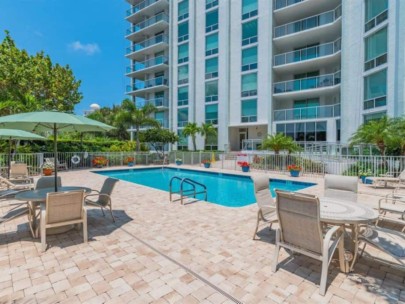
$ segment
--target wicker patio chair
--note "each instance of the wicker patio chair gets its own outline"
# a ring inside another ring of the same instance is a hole
[[[359,241],[364,243],[364,245],[360,255],[361,256],[363,255],[366,245],[371,245],[371,246],[380,250],[389,255],[397,261],[401,266],[405,266],[405,234],[401,232],[375,226],[368,226],[360,232]],[[384,263],[392,264],[390,262],[383,260],[381,256],[379,256],[374,258]]]
[[[112,210],[112,204],[111,195],[116,183],[118,182],[118,179],[111,178],[107,178],[104,182],[100,191],[94,190],[91,191],[97,193],[86,195],[85,200],[85,204],[100,207],[104,217],[105,215],[103,208],[105,208],[109,207],[110,211],[110,213],[114,222],[115,222],[115,219]],[[95,196],[96,200],[90,199],[88,198],[93,198]]]
[[[254,184],[254,191],[256,202],[258,207],[256,227],[254,232],[253,239],[256,239],[256,237],[260,222],[262,221],[270,224],[270,230],[273,223],[278,221],[275,204],[273,199],[270,193],[269,186],[269,177],[264,175],[258,175],[256,176],[250,176]]]
[[[337,199],[346,200],[354,202],[357,202],[358,186],[358,181],[357,177],[346,176],[334,175],[326,174],[324,181],[324,193],[325,197],[335,198]]]
[[[82,224],[83,228],[83,234],[84,242],[88,242],[87,225],[87,214],[86,209],[84,206],[84,191],[72,191],[68,192],[48,193],[47,197],[46,204],[41,204],[41,222],[40,226],[42,251],[46,251],[47,246],[46,241],[46,229],[76,224]]]
[[[277,269],[279,251],[281,247],[297,252],[315,259],[322,261],[322,268],[319,294],[325,295],[329,264],[336,249],[339,248],[339,258],[341,267],[344,268],[344,238],[343,227],[339,226],[332,226],[326,233],[324,238],[320,220],[320,204],[319,199],[315,196],[293,192],[289,192],[276,190],[277,197],[276,202],[277,211],[279,222],[279,227],[276,234],[276,247],[275,249],[272,269],[275,273]]]

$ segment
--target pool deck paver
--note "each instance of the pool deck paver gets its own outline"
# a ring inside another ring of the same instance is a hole
[[[355,272],[348,275],[338,272],[338,263],[333,261],[329,271],[326,297],[319,296],[320,263],[302,255],[292,258],[282,249],[279,261],[284,261],[276,273],[271,272],[275,234],[264,226],[260,228],[260,240],[252,241],[257,209],[256,204],[240,208],[229,208],[203,202],[182,205],[178,202],[169,203],[169,193],[120,180],[113,194],[113,208],[118,221],[113,223],[108,213],[104,218],[98,208],[88,208],[88,226],[90,241],[86,244],[82,243],[81,233],[74,230],[62,235],[47,237],[50,246],[45,253],[41,253],[39,240],[31,239],[26,218],[19,218],[0,226],[0,303],[208,303],[233,303],[237,300],[242,303],[397,303],[405,300],[404,270],[394,269],[364,257],[356,264]],[[106,177],[84,170],[61,173],[64,185],[81,185],[98,189]],[[385,194],[392,190],[374,188],[360,184],[360,201],[376,207],[379,197],[375,194]],[[317,182],[317,186],[305,189],[304,192],[322,195],[323,183],[319,177],[303,177],[292,180]],[[0,214],[5,213],[10,207],[6,202],[0,204]],[[290,179],[286,176],[269,173],[270,177]]]

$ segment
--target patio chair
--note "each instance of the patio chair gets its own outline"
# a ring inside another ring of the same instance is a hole
[[[366,245],[371,245],[371,246],[380,250],[394,258],[400,265],[405,266],[405,234],[401,232],[375,226],[368,226],[359,234],[359,241],[364,243],[364,245],[360,255],[361,256],[363,255]],[[374,258],[384,263],[392,264],[387,261],[383,260],[380,256]]]
[[[254,192],[257,205],[259,209],[257,213],[257,219],[256,226],[253,237],[255,241],[257,233],[259,226],[260,221],[271,224],[269,228],[271,231],[272,224],[278,221],[275,204],[273,199],[270,193],[269,186],[269,176],[259,175],[261,176],[250,176],[254,184]]]
[[[387,187],[388,183],[393,183],[397,184],[397,188],[398,188],[403,184],[405,183],[405,168],[397,177],[393,177],[395,176],[395,172],[388,172],[377,177],[368,177],[365,179],[370,180],[371,180],[374,187],[375,189],[379,183],[383,183],[385,188]]]
[[[68,192],[48,193],[47,197],[46,204],[41,204],[41,221],[40,225],[42,252],[46,251],[47,246],[46,241],[46,229],[76,224],[82,224],[83,228],[83,234],[84,242],[88,242],[87,225],[87,214],[86,209],[84,206],[84,191],[72,191]]]
[[[25,189],[27,190],[32,189],[32,180],[31,178],[27,179],[13,180],[9,180],[5,178],[0,176],[0,186],[8,189],[17,190],[21,190]]]
[[[58,159],[57,161],[57,168],[58,170],[62,169],[64,170],[68,170],[68,166],[67,163],[60,163]],[[48,163],[54,166],[54,163],[55,159],[53,158],[45,158],[45,163]]]
[[[37,181],[34,188],[35,190],[47,188],[53,188],[55,185],[55,177],[53,176],[41,176]],[[57,185],[58,187],[62,187],[62,181],[60,176],[58,176],[57,179]]]
[[[111,195],[116,183],[118,182],[118,179],[111,178],[107,178],[104,182],[100,191],[94,190],[91,191],[97,193],[86,195],[85,200],[85,204],[100,207],[104,217],[105,215],[103,208],[105,208],[109,207],[110,211],[110,213],[114,222],[116,221],[112,212],[112,204]],[[88,199],[93,197],[97,198],[95,199],[97,200]]]
[[[387,194],[385,197],[380,199],[378,204],[379,214],[379,218],[376,223],[377,226],[380,221],[387,221],[395,223],[400,225],[404,228],[400,231],[405,232],[405,194],[399,189],[395,189],[391,194]]]
[[[334,175],[326,174],[324,181],[324,196],[327,197],[355,202],[357,202],[358,185],[358,181],[357,177],[346,176]]]
[[[29,173],[27,164],[23,163],[11,163],[10,166],[10,175],[9,179],[11,180],[15,180],[28,179],[29,177]]]
[[[344,238],[343,227],[339,226],[333,226],[328,230],[324,237],[320,219],[320,203],[318,197],[311,195],[303,194],[295,192],[289,192],[276,190],[276,205],[279,222],[279,227],[276,234],[276,247],[275,249],[272,270],[276,273],[278,262],[278,256],[281,247],[291,250],[318,260],[322,262],[321,280],[319,294],[325,295],[328,271],[329,264],[336,249],[339,248],[339,257],[341,269],[344,267]]]

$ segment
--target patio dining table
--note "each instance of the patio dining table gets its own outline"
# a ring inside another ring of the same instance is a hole
[[[366,224],[377,221],[379,215],[377,211],[366,205],[352,201],[345,201],[333,198],[325,197],[320,197],[320,217],[322,222],[338,225],[344,225],[348,224],[351,226],[352,234],[352,243],[353,247],[351,252],[353,256],[350,267],[342,271],[349,272],[353,270],[358,254],[358,242],[359,228],[361,224]]]
[[[36,213],[37,205],[40,204],[46,204],[47,194],[56,191],[53,187],[49,188],[46,188],[35,190],[26,191],[18,193],[15,197],[15,200],[26,201],[28,205],[29,215],[28,213],[29,226],[32,234],[34,238],[38,238],[37,224],[37,220],[41,213]],[[76,186],[65,186],[61,187],[57,187],[59,192],[74,191],[84,190],[85,193],[89,193],[92,191],[91,188]],[[62,227],[57,228],[53,228],[53,230],[50,230],[50,234],[62,233],[72,228],[68,227],[68,229]]]

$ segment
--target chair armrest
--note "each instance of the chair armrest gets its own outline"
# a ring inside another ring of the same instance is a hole
[[[328,252],[329,246],[329,244],[331,240],[333,235],[339,233],[338,238],[338,239],[342,238],[343,234],[343,230],[342,226],[332,226],[327,232],[324,238],[323,248],[323,252]]]

